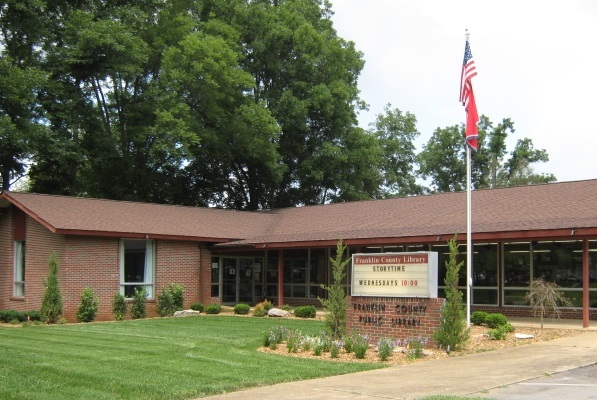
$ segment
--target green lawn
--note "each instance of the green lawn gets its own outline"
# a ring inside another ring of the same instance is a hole
[[[256,350],[262,342],[262,333],[276,324],[299,330],[306,334],[316,334],[324,328],[321,321],[223,316],[172,318],[55,326],[31,326],[20,328],[0,327],[0,399],[186,399],[234,391],[249,387],[349,373],[383,367],[379,364],[329,362],[264,354]]]

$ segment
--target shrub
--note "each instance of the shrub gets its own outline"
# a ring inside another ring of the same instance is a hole
[[[506,324],[504,325],[498,326],[497,328],[489,330],[488,333],[489,337],[493,340],[505,340],[507,336],[507,333],[510,332],[509,328],[510,324]]]
[[[184,306],[184,285],[180,284],[175,284],[173,283],[169,285],[169,290],[172,296],[173,303],[175,308],[175,311],[178,311],[183,310]]]
[[[134,319],[140,319],[145,318],[147,314],[146,307],[147,292],[144,287],[140,289],[136,288],[134,293],[133,298],[131,309],[131,317]]]
[[[159,316],[163,317],[168,316],[172,316],[176,310],[174,309],[174,305],[172,297],[170,292],[165,289],[158,296],[157,301],[156,310]]]
[[[493,314],[488,314],[486,318],[485,317],[485,322],[489,328],[494,329],[507,324],[508,323],[506,318],[503,314],[497,313],[491,313]]]
[[[205,308],[205,313],[208,314],[219,314],[221,311],[221,305],[217,303],[214,303]]]
[[[281,309],[289,312],[291,311],[291,309],[290,305],[286,304],[282,306]]]
[[[266,316],[271,308],[273,308],[273,304],[269,301],[268,300],[264,300],[264,301],[257,304],[256,305],[253,310],[253,316],[260,317]]]
[[[124,296],[120,293],[116,293],[113,299],[112,306],[112,310],[116,320],[120,321],[124,320],[126,314],[127,308],[126,300]]]
[[[80,304],[76,315],[78,322],[90,322],[96,319],[98,308],[98,300],[91,288],[85,288],[81,294],[80,299]]]
[[[369,347],[368,338],[368,336],[364,335],[355,335],[354,340],[352,345],[352,349],[357,359],[363,359]]]
[[[407,359],[412,360],[422,358],[424,354],[423,350],[429,340],[419,337],[417,338],[410,338],[405,341],[407,349],[406,350],[406,355]]]
[[[306,305],[308,306],[300,306],[295,308],[294,313],[295,316],[301,318],[315,318],[316,314],[316,310],[314,306],[310,305]]]
[[[22,322],[26,320],[26,316],[22,313],[18,311],[14,310],[1,310],[0,313],[0,321],[5,323],[9,323],[12,321],[16,320],[20,322]]]
[[[392,354],[394,349],[395,343],[392,339],[386,338],[381,338],[378,342],[378,353],[381,361],[386,361]]]
[[[289,353],[295,353],[299,350],[302,339],[302,335],[300,331],[296,330],[288,330],[286,336],[286,347]]]
[[[39,310],[30,310],[32,311],[28,311],[25,313],[28,320],[33,321],[41,321],[41,314]]]
[[[199,302],[195,302],[191,304],[190,308],[195,311],[204,312],[205,307],[204,306],[202,303]]]
[[[471,322],[475,325],[483,325],[488,314],[487,312],[483,311],[476,311],[471,314]]]
[[[331,358],[338,358],[339,356],[340,350],[343,346],[343,342],[342,342],[338,340],[333,340],[330,347],[330,354]]]
[[[175,312],[183,309],[184,293],[184,285],[174,284],[172,283],[163,289],[160,295],[158,295],[158,300],[156,309],[159,315],[163,317],[166,316],[172,316]]]
[[[62,313],[62,299],[57,276],[59,264],[56,258],[57,257],[55,252],[53,252],[49,261],[49,274],[45,282],[46,288],[43,295],[40,311],[41,317],[44,322],[51,323],[57,323]]]
[[[328,352],[330,351],[332,346],[333,346],[333,341],[331,337],[325,332],[322,332],[316,339],[313,350],[314,354],[315,355],[320,357],[323,352]]]
[[[351,332],[351,334],[345,337],[344,344],[344,348],[347,353],[351,353],[353,352],[354,344],[355,340],[357,340],[356,337],[357,334],[353,332]]]
[[[250,306],[247,304],[241,303],[234,305],[234,313],[237,314],[242,315],[246,315],[248,314],[250,310]]]

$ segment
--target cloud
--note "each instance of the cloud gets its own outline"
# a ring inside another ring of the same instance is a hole
[[[537,148],[546,149],[550,156],[550,163],[535,166],[537,171],[554,173],[560,181],[597,178],[593,161],[597,140],[597,129],[589,118],[597,108],[595,97],[597,90],[597,54],[594,41],[597,36],[597,2],[589,0],[565,1],[520,1],[408,0],[332,0],[333,22],[340,37],[355,42],[356,48],[364,53],[365,64],[359,82],[362,97],[370,106],[370,110],[360,115],[360,124],[366,128],[387,103],[416,115],[421,136],[418,146],[426,142],[436,128],[463,123],[464,111],[458,100],[465,28],[469,30],[472,50],[479,74],[473,81],[479,112],[497,124],[502,118],[512,118],[517,132],[510,138],[509,149],[519,138],[530,137]]]

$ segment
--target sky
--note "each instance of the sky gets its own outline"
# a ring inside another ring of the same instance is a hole
[[[369,104],[369,111],[359,114],[359,124],[366,129],[387,104],[415,115],[420,136],[417,145],[419,151],[436,129],[463,123],[465,116],[464,108],[458,100],[458,96],[465,41],[465,29],[470,33],[469,40],[478,75],[472,80],[478,112],[485,115],[496,125],[504,118],[513,119],[515,131],[508,140],[508,152],[513,149],[518,139],[531,138],[536,149],[545,149],[551,159],[546,163],[533,164],[535,172],[553,173],[559,182],[597,178],[597,94],[597,0],[386,0],[331,0],[334,15],[332,20],[339,37],[354,42],[357,50],[362,52],[365,63],[358,85],[362,99]]]

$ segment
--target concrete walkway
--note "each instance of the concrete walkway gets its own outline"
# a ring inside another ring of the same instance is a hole
[[[368,400],[379,399],[418,399],[426,396],[439,395],[473,395],[490,389],[597,363],[597,327],[583,328],[581,321],[572,321],[548,320],[544,326],[584,330],[579,335],[494,351],[460,356],[345,375],[255,388],[207,398],[213,400],[244,400],[253,399],[268,400],[291,399],[327,400],[332,399]],[[539,321],[510,318],[509,321],[516,326],[535,326]]]

